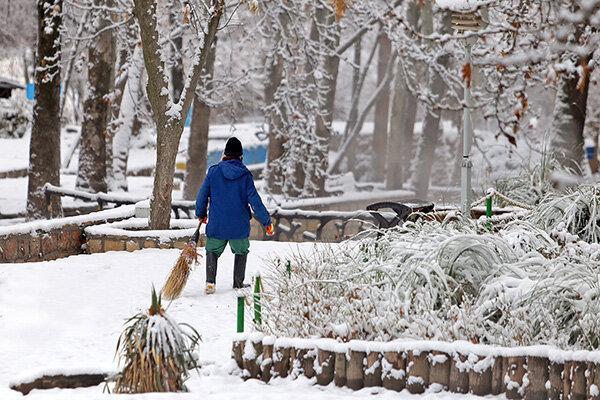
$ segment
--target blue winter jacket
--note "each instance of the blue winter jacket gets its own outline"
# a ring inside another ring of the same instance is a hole
[[[271,225],[271,219],[269,214],[256,190],[251,173],[240,160],[225,160],[209,168],[207,175],[198,193],[196,201],[196,217],[201,218],[207,217],[207,208],[210,198],[210,212],[205,234],[209,237],[224,240],[243,239],[249,237],[250,232],[251,206],[256,218],[264,226]]]

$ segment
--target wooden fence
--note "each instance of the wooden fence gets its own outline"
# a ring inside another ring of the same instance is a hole
[[[581,400],[585,399],[600,400],[600,352],[578,352],[562,351],[546,346],[537,346],[518,348],[502,348],[493,346],[475,345],[464,342],[447,343],[422,341],[413,341],[382,343],[353,341],[346,343],[339,343],[329,339],[311,340],[295,339],[277,339],[256,334],[242,335],[234,339],[232,356],[246,379],[260,379],[267,382],[276,377],[296,377],[301,374],[309,378],[315,378],[317,384],[343,386],[356,390],[368,387],[382,387],[396,391],[406,390],[414,394],[422,393],[429,388],[440,391],[444,390],[456,393],[469,393],[480,396],[505,394],[508,399],[545,400]]]

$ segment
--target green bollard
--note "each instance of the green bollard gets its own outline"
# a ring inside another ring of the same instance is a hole
[[[244,296],[240,296],[238,297],[237,298],[237,332],[239,333],[243,333],[244,331],[244,300],[245,300]]]
[[[260,299],[260,293],[262,288],[261,285],[261,278],[259,274],[255,279],[254,296],[253,295],[254,301],[254,321],[257,326],[261,326],[261,312],[262,314]]]
[[[492,217],[492,195],[488,195],[486,198],[486,216],[488,219]],[[487,228],[490,230],[492,229],[492,225],[491,220],[488,220],[487,224]]]
[[[291,263],[288,259],[286,266],[286,270],[288,275],[288,278],[291,278],[291,274],[292,270],[291,267]]]

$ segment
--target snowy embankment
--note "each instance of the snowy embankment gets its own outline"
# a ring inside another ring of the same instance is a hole
[[[105,372],[117,370],[113,356],[117,340],[126,318],[149,306],[151,284],[160,287],[179,253],[178,250],[147,249],[133,253],[119,252],[77,256],[55,261],[40,263],[5,265],[0,269],[0,318],[2,330],[0,345],[0,399],[21,398],[21,394],[7,389],[10,382],[27,380],[45,373]],[[202,293],[204,277],[203,267],[194,271],[182,297],[169,305],[167,310],[177,321],[191,323],[201,334],[203,339],[199,351],[202,367],[199,374],[193,373],[188,383],[191,393],[125,396],[129,399],[262,399],[306,399],[371,398],[372,393],[380,393],[382,399],[410,398],[410,394],[390,392],[380,388],[365,389],[357,392],[331,387],[311,386],[312,381],[301,378],[297,380],[277,379],[267,385],[255,380],[245,382],[234,373],[235,367],[230,358],[231,344],[235,334],[235,294],[230,288],[233,257],[228,250],[220,260],[216,295],[206,296]],[[247,277],[262,269],[263,259],[272,253],[285,258],[298,251],[310,252],[314,245],[265,242],[252,242]],[[25,398],[34,399],[92,399],[121,397],[102,393],[102,386],[83,389],[69,389],[35,390]],[[431,393],[422,398],[449,399],[457,395]],[[466,400],[475,396],[460,396]]]

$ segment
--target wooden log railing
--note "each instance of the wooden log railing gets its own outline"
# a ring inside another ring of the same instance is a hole
[[[508,399],[544,400],[555,399],[600,400],[600,351],[564,351],[548,346],[534,346],[507,348],[461,342],[446,343],[442,342],[412,340],[388,342],[375,342],[353,341],[343,343],[330,339],[302,339],[276,338],[255,332],[250,334],[240,334],[234,339],[232,357],[243,371],[242,376],[246,379],[260,379],[268,383],[272,378],[303,375],[316,378],[317,384],[343,386],[356,390],[373,386],[382,386],[390,390],[400,391],[406,388],[410,393],[419,394],[427,390],[469,393],[480,396],[505,394]]]
[[[117,206],[135,204],[142,201],[149,200],[145,197],[135,196],[124,194],[99,192],[93,193],[72,189],[65,188],[46,183],[44,186],[44,191],[47,205],[51,204],[52,196],[65,197],[69,197],[87,202],[94,202],[98,204],[98,210],[102,210],[106,208],[110,205]],[[176,219],[180,219],[183,214],[190,218],[189,211],[194,209],[195,205],[194,201],[177,200],[173,200],[171,206]]]
[[[360,231],[371,228],[389,228],[394,227],[402,223],[410,213],[417,211],[430,212],[433,208],[433,204],[424,202],[405,205],[387,202],[370,205],[367,210],[349,211],[316,211],[296,209],[278,208],[269,209],[275,229],[273,237],[267,237],[263,229],[254,231],[253,239],[271,240],[280,241],[284,240],[330,242],[340,241],[353,236]],[[69,197],[85,201],[97,203],[100,210],[110,206],[118,206],[137,203],[149,200],[147,198],[115,193],[92,193],[59,187],[47,183],[44,187],[47,204],[51,204],[52,196]],[[194,218],[195,201],[173,200],[171,206],[175,218]],[[389,208],[392,212],[386,211]]]

